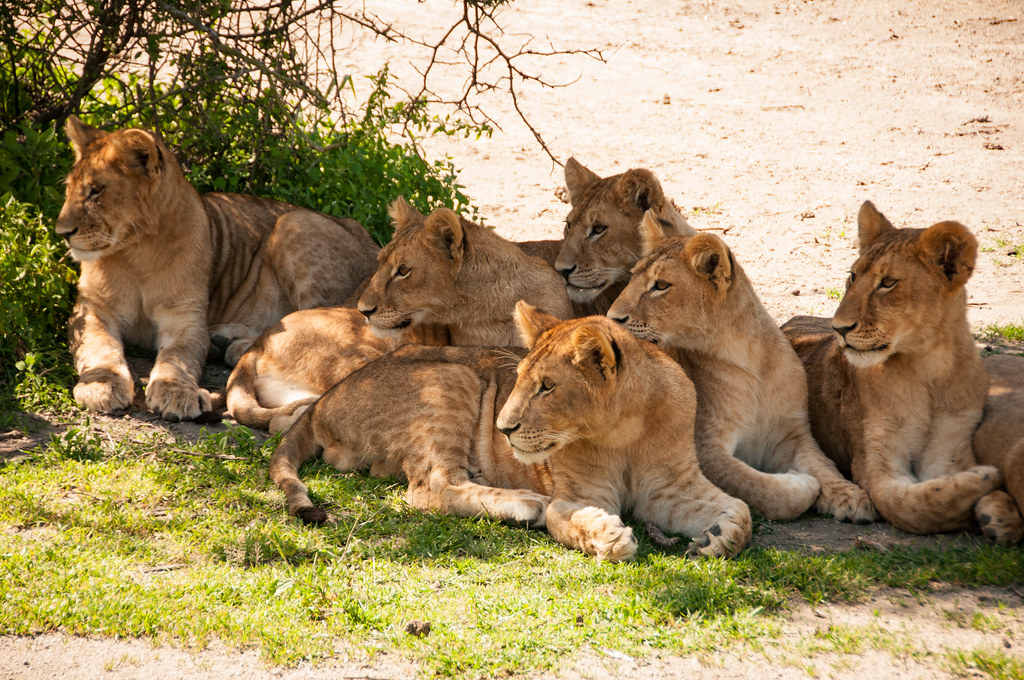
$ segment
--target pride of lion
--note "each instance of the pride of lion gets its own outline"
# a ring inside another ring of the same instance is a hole
[[[270,477],[285,493],[288,511],[308,523],[331,521],[328,512],[313,503],[299,477],[300,465],[317,455],[340,470],[366,469],[408,482],[407,502],[425,510],[498,519],[546,529],[555,541],[612,563],[635,556],[637,525],[660,547],[686,536],[689,556],[735,556],[752,536],[751,510],[768,519],[792,519],[811,509],[846,522],[886,521],[913,534],[977,529],[997,543],[1019,542],[1024,534],[1024,356],[981,357],[968,323],[965,287],[975,265],[977,242],[966,226],[943,221],[925,229],[897,229],[868,201],[858,215],[860,257],[852,264],[846,294],[832,319],[796,317],[777,328],[726,242],[690,226],[649,170],[637,168],[604,179],[571,158],[564,167],[570,207],[562,240],[513,243],[443,207],[424,215],[398,195],[389,207],[395,237],[380,249],[359,223],[251,195],[198,194],[158,135],[135,128],[107,133],[70,118],[66,129],[77,154],[56,228],[81,266],[78,297],[69,325],[69,342],[79,377],[73,396],[88,411],[118,411],[134,403],[136,387],[125,358],[125,343],[157,351],[145,391],[145,405],[167,420],[192,419],[212,411],[215,399],[198,382],[208,354],[234,366],[224,396],[226,412],[241,424],[284,433],[270,463]]]

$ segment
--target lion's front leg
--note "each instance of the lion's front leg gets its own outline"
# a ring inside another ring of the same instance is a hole
[[[880,518],[866,491],[858,485],[847,479],[839,472],[834,462],[827,458],[814,440],[808,428],[799,427],[776,447],[772,456],[773,468],[781,470],[791,469],[814,477],[822,487],[814,506],[818,512],[831,515],[837,520],[862,524],[876,521]]]
[[[694,465],[692,470],[682,469],[664,474],[662,483],[651,483],[649,491],[633,511],[636,516],[670,533],[681,534],[692,538],[688,552],[691,557],[704,556],[733,557],[749,542],[752,532],[752,522],[749,508],[743,501],[724,492],[701,475]]]
[[[73,390],[75,401],[87,410],[103,412],[128,408],[134,397],[134,387],[131,375],[125,359],[119,323],[113,314],[95,305],[81,296],[72,313],[69,325],[69,342],[79,379]]]
[[[601,560],[616,562],[631,559],[637,551],[637,542],[633,535],[632,529],[624,525],[620,517],[595,506],[560,499],[553,500],[547,508],[546,517],[548,531],[556,541],[568,547],[580,550]]]
[[[198,383],[209,340],[205,317],[205,305],[200,312],[177,310],[167,305],[154,311],[152,317],[157,326],[159,349],[146,391],[146,403],[149,408],[169,421],[190,420],[211,408],[210,394],[205,390],[199,388]]]

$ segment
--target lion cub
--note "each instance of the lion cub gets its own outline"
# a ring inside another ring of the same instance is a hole
[[[461,218],[449,209],[441,208],[425,217],[400,197],[388,208],[395,225],[393,240],[380,251],[377,269],[356,305],[379,335],[400,332],[414,324],[432,324],[446,327],[453,345],[514,346],[520,342],[512,317],[515,301],[523,299],[561,318],[570,318],[571,310],[566,292],[557,274],[540,259],[528,255],[490,230]]]
[[[967,529],[977,517],[985,534],[1002,543],[1020,537],[1020,515],[1006,492],[995,492],[1003,480],[995,466],[977,465],[971,441],[985,406],[988,379],[967,320],[965,285],[974,269],[978,243],[966,227],[956,222],[940,222],[926,229],[897,229],[869,202],[863,203],[858,218],[860,256],[852,266],[844,298],[831,321],[798,316],[782,326],[808,371],[812,431],[826,453],[866,491],[882,516],[901,530],[919,534]]]
[[[979,463],[997,467],[1004,475],[1005,489],[1014,500],[1019,511],[1024,510],[1024,356],[992,355],[983,360],[989,379],[989,390],[982,422],[974,434],[973,445]],[[990,527],[985,529],[986,535],[998,541],[1000,535]],[[1008,529],[1006,540],[1019,540],[1013,537],[1013,529]],[[1018,534],[1024,534],[1024,522],[1017,529]]]
[[[698,460],[705,475],[726,492],[741,498],[767,519],[795,518],[811,507],[845,521],[866,522],[878,519],[865,491],[843,477],[814,441],[808,422],[806,378],[798,357],[760,302],[747,276],[722,240],[708,233],[687,237],[668,237],[654,211],[648,211],[641,225],[644,257],[635,267],[632,279],[607,314],[641,338],[672,349],[694,383],[698,394],[696,439]]]
[[[638,545],[617,515],[625,509],[663,529],[695,537],[691,554],[735,555],[751,536],[751,522],[747,507],[710,484],[700,473],[692,449],[693,387],[677,365],[602,318],[561,322],[521,302],[515,312],[526,342],[534,347],[515,371],[515,350],[471,347],[404,347],[352,374],[325,394],[285,434],[270,462],[270,477],[285,492],[289,511],[307,522],[325,521],[326,513],[311,502],[296,472],[302,463],[321,453],[326,461],[343,470],[369,467],[371,474],[398,474],[408,480],[407,500],[415,507],[468,516],[484,515],[546,527],[557,541],[611,562],[631,558]]]
[[[406,344],[415,343],[434,345],[448,345],[447,335],[435,327],[413,326],[399,334],[380,336],[373,331],[359,311],[349,307],[328,307],[293,312],[263,333],[236,364],[227,382],[226,405],[231,417],[241,424],[274,432],[286,429],[301,412],[335,384],[363,366]]]
[[[671,223],[665,227],[677,236],[692,236],[697,233],[665,197],[661,184],[650,170],[636,168],[603,179],[572,157],[565,163],[565,183],[572,207],[565,219],[565,235],[553,265],[565,280],[565,286],[574,307],[592,314],[604,314],[629,280],[629,271],[640,257],[640,222],[647,210],[654,210]]]
[[[342,303],[360,281],[372,271],[379,248],[359,223],[252,196],[217,193],[200,195],[187,180],[177,160],[157,135],[137,128],[106,133],[70,117],[66,128],[77,158],[67,180],[66,199],[56,223],[56,232],[66,240],[72,257],[81,262],[78,298],[69,322],[69,343],[79,378],[73,392],[76,401],[90,411],[126,409],[134,399],[135,386],[123,353],[125,342],[158,351],[145,393],[147,406],[168,420],[192,419],[210,407],[210,394],[197,385],[212,339],[226,347],[225,359],[231,364],[261,331],[295,309]]]

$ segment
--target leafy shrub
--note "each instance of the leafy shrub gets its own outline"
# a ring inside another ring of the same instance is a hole
[[[0,230],[5,235],[0,242],[0,310],[0,364],[6,367],[23,358],[28,351],[54,352],[63,348],[64,327],[73,302],[73,285],[77,277],[74,271],[62,261],[64,248],[38,211],[30,204],[19,202],[9,193],[0,197],[3,212],[0,216]]]

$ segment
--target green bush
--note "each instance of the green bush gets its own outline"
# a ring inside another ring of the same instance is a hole
[[[0,230],[4,235],[0,243],[0,310],[0,364],[7,367],[24,358],[27,352],[59,352],[64,346],[64,327],[73,302],[76,273],[63,262],[64,247],[34,206],[20,202],[8,193],[0,197]]]

